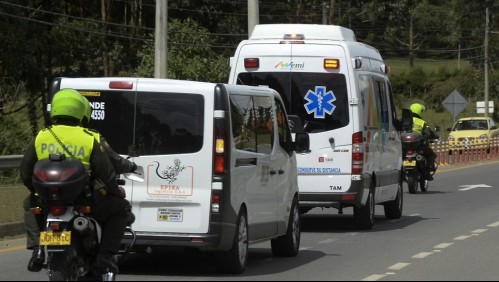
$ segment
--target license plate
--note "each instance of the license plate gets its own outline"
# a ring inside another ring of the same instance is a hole
[[[181,209],[159,208],[161,209],[158,209],[157,219],[158,221],[167,222],[183,222],[183,210]]]
[[[63,232],[40,232],[40,245],[45,246],[66,246],[71,244],[71,231],[65,231]]]
[[[403,162],[403,166],[407,166],[412,167],[416,166],[416,161],[414,160],[412,161],[406,160]]]

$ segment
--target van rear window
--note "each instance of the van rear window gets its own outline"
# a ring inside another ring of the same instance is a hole
[[[295,130],[311,133],[318,133],[344,127],[349,124],[349,106],[346,79],[344,74],[330,73],[277,72],[251,72],[238,74],[238,84],[255,86],[262,85],[266,85],[280,93],[285,105],[288,114],[299,116],[302,121],[302,129]]]
[[[137,155],[182,154],[199,152],[203,146],[204,118],[204,96],[196,94],[188,94],[145,92],[140,92],[137,96],[135,92],[105,91],[93,96],[86,96],[93,107],[92,119],[89,127],[99,131],[116,152],[123,155]]]

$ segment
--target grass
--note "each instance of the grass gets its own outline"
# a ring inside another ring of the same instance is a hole
[[[14,187],[0,187],[0,224],[7,223],[23,221],[23,203],[25,199],[29,193],[28,189],[23,186],[18,186]]]

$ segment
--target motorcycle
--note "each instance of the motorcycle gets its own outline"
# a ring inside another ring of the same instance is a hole
[[[115,281],[116,273],[92,269],[92,265],[97,254],[102,233],[101,225],[91,216],[93,196],[90,186],[88,173],[82,163],[76,159],[66,159],[64,155],[50,155],[49,159],[38,161],[35,165],[34,170],[33,183],[42,203],[41,208],[37,208],[34,212],[46,216],[46,228],[40,232],[40,246],[45,249],[49,281],[75,281],[82,280]],[[135,233],[131,227],[134,218],[132,213],[126,230],[135,239]],[[126,249],[131,249],[135,241],[133,240]]]
[[[419,186],[422,192],[428,192],[429,182],[428,175],[434,176],[436,169],[432,171],[428,168],[427,159],[425,158],[421,147],[423,142],[422,137],[419,133],[412,131],[401,132],[400,138],[402,143],[403,159],[403,170],[410,194],[416,194]],[[435,161],[435,168],[438,168],[438,165]],[[436,140],[432,140],[429,142],[433,142]]]

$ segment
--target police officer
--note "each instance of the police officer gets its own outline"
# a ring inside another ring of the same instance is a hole
[[[432,149],[431,149],[429,140],[434,139],[438,139],[438,137],[431,129],[427,122],[423,118],[423,114],[426,110],[425,106],[419,103],[414,103],[409,107],[413,114],[413,131],[418,132],[422,137],[424,141],[422,146],[423,154],[427,161],[428,175],[427,173],[426,177],[429,181],[433,180],[432,172],[436,171],[435,165],[436,155]]]
[[[93,178],[103,181],[105,194],[93,210],[93,215],[102,225],[102,238],[100,248],[94,264],[95,268],[117,273],[118,269],[114,256],[118,252],[123,234],[124,234],[129,214],[129,203],[125,199],[125,192],[116,182],[116,174],[112,165],[103,148],[97,141],[93,135],[80,126],[85,110],[85,101],[78,91],[70,89],[63,89],[55,94],[52,101],[51,116],[54,125],[39,132],[35,139],[31,142],[26,151],[20,167],[21,175],[24,184],[34,195],[35,191],[32,183],[33,167],[38,160],[45,159],[52,153],[63,153],[73,155],[63,147],[78,148],[72,157],[76,157],[88,168]],[[35,261],[39,264],[44,262],[44,256],[39,256],[41,252],[39,246],[33,246]],[[52,152],[47,148],[59,148]]]

